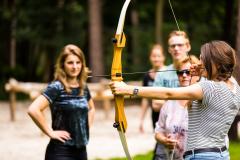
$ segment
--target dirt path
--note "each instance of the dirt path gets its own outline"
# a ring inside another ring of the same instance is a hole
[[[40,131],[34,124],[27,114],[26,111],[28,106],[31,102],[22,102],[17,104],[16,122],[10,122],[9,111],[9,104],[6,102],[0,102],[0,160],[14,160],[18,159],[25,160],[43,160],[44,158],[45,148],[49,140],[48,137],[41,135]],[[88,155],[90,160],[98,158],[107,159],[113,157],[124,157],[124,152],[122,148],[120,140],[118,136],[117,130],[112,127],[114,120],[114,110],[111,110],[110,117],[107,121],[104,117],[103,110],[97,109],[96,114],[94,125],[90,132],[90,141],[88,147]],[[140,110],[139,106],[133,105],[126,107],[126,114],[128,122],[128,128],[126,136],[129,148],[131,155],[137,155],[135,154],[145,153],[154,148],[155,142],[151,127],[150,116],[148,113],[145,124],[146,133],[142,134],[138,133],[139,114]],[[46,112],[47,116],[49,120],[49,112]]]

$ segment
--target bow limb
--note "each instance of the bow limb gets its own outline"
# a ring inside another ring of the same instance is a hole
[[[123,33],[123,29],[124,25],[126,12],[129,4],[131,0],[126,0],[121,11],[121,12],[119,20],[117,29],[116,34],[117,35],[121,35],[119,34]]]
[[[126,0],[123,6],[120,16],[117,29],[115,36],[113,40],[114,48],[114,52],[111,73],[111,80],[114,81],[121,81],[123,80],[122,75],[122,65],[121,61],[122,57],[122,50],[125,46],[126,40],[126,38],[123,32],[123,29],[127,8],[131,0]],[[122,144],[124,150],[127,158],[128,160],[132,160],[132,159],[129,153],[125,136],[125,134],[127,127],[127,123],[125,114],[124,109],[124,96],[120,95],[114,95],[115,109],[115,122],[113,126],[118,129],[119,134]]]

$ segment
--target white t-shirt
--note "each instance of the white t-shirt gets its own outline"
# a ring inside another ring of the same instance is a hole
[[[160,132],[164,134],[166,136],[170,135],[173,138],[177,140],[178,140],[178,142],[175,147],[174,152],[174,154],[178,157],[182,157],[184,153],[185,149],[186,140],[187,136],[188,124],[188,112],[187,107],[182,106],[177,100],[168,100],[163,106],[160,113],[158,122],[156,124],[155,133],[159,133]]]

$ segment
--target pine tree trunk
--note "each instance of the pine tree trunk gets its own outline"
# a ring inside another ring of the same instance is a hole
[[[100,75],[104,73],[104,67],[103,69],[104,63],[103,64],[102,41],[102,28],[101,5],[101,1],[97,0],[89,0],[89,32],[90,36],[89,37],[89,48],[90,60],[89,58],[90,66],[90,70],[91,70],[93,75]],[[92,77],[91,81],[95,82],[99,80],[97,78],[93,78]]]
[[[156,26],[155,31],[156,37],[155,35],[156,39],[156,43],[158,43],[162,45],[163,40],[161,39],[163,39],[162,36],[162,32],[163,18],[163,14],[164,0],[157,0],[156,5],[156,22],[155,20]]]
[[[238,0],[238,8],[237,25],[237,29],[236,44],[235,49],[236,47],[237,61],[238,62],[234,72],[235,77],[239,84],[240,84],[240,63],[239,65],[240,59],[240,0]],[[238,133],[238,124],[240,121],[240,111],[239,113],[236,117],[229,131],[229,139],[235,141],[239,140]]]
[[[11,16],[12,14],[11,23],[11,31],[10,31],[11,33],[10,38],[11,36],[10,41],[10,66],[13,70],[16,66],[16,27],[17,23],[16,14],[16,5],[15,0],[13,0],[9,3],[11,3]]]
[[[130,13],[131,15],[131,22],[132,26],[131,35],[132,39],[131,40],[132,58],[133,63],[135,67],[141,65],[140,63],[139,48],[138,46],[139,42],[138,28],[139,22],[139,18],[137,10],[134,8],[132,8]]]
[[[238,0],[238,8],[237,23],[237,28],[236,41],[236,45],[235,45],[237,57],[238,62],[240,62],[240,0]],[[236,73],[236,78],[238,81],[239,83],[240,81],[240,71],[239,73],[240,69],[240,64],[238,63],[237,62]]]

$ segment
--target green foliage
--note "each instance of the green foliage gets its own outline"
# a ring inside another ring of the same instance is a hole
[[[150,151],[145,154],[139,154],[133,157],[134,160],[151,160],[153,156],[153,152],[151,151]],[[124,160],[127,158],[122,158],[118,157],[120,158],[112,158],[108,160]],[[103,160],[99,158],[97,159],[95,160]]]
[[[230,151],[230,156],[231,160],[239,160],[240,158],[240,153],[239,155],[240,147],[240,142],[238,141],[234,142],[230,142],[229,153]]]
[[[11,66],[3,66],[1,70],[2,70],[2,73],[0,73],[4,76],[2,77],[8,78],[15,77],[19,79],[20,80],[24,79],[24,78],[26,75],[26,71],[23,66],[19,65],[18,65],[14,68],[9,67]]]
[[[230,146],[229,149],[231,160],[239,160],[240,158],[239,149],[240,151],[240,143],[238,142],[230,142]],[[151,160],[153,156],[153,152],[151,151],[147,152],[149,153],[144,154],[140,154],[133,157],[134,160]],[[109,160],[124,160],[127,158],[112,158]],[[96,160],[100,160],[102,159],[98,159]]]
[[[153,156],[153,152],[151,151],[149,151],[149,152],[145,154],[141,154],[134,156],[135,157],[132,159],[136,160],[134,159],[139,160],[151,160]]]
[[[7,99],[8,97],[8,96],[5,91],[4,86],[5,86],[5,82],[8,82],[5,80],[1,80],[0,83],[0,99]]]
[[[0,35],[0,53],[4,53],[0,61],[1,66],[0,71],[1,82],[7,79],[11,76],[24,81],[47,81],[51,80],[54,64],[57,56],[61,48],[66,44],[73,43],[82,48],[86,56],[88,64],[96,59],[89,59],[88,51],[89,35],[88,28],[89,22],[88,7],[88,1],[84,0],[64,1],[59,0],[55,1],[43,0],[39,1],[27,0],[22,1],[16,1],[16,13],[14,14],[11,9],[12,5],[11,1],[1,1],[0,4]],[[237,14],[237,5],[233,5],[232,16],[231,18],[233,22],[229,31],[229,33],[224,31],[224,27],[228,19],[226,9],[227,4],[236,3],[234,0],[230,1],[203,0],[201,1],[183,0],[171,1],[171,2],[181,30],[186,31],[189,35],[191,42],[192,48],[190,53],[199,55],[199,48],[204,42],[215,39],[223,39],[223,37],[230,37],[229,42],[233,43],[235,40],[236,27],[233,26],[237,23],[234,21]],[[155,20],[156,0],[132,0],[127,11],[124,31],[127,38],[126,46],[123,51],[122,61],[123,63],[123,72],[147,71],[150,67],[148,60],[149,51],[151,46],[155,43]],[[102,13],[102,25],[103,32],[102,36],[103,54],[103,63],[105,70],[105,74],[109,74],[112,62],[113,46],[111,40],[115,33],[121,9],[124,1],[103,0],[101,5]],[[167,51],[167,40],[169,32],[177,29],[170,7],[167,0],[165,0],[164,7],[162,32],[163,34],[163,44],[166,56],[166,64],[171,64],[171,58]],[[9,62],[11,26],[11,20],[15,15],[17,21],[16,30],[16,50],[17,54],[16,61],[17,64],[16,69],[9,69]],[[138,22],[136,26],[132,25],[132,12],[133,8],[138,14]],[[124,77],[125,80],[141,80],[143,76],[139,74]]]

